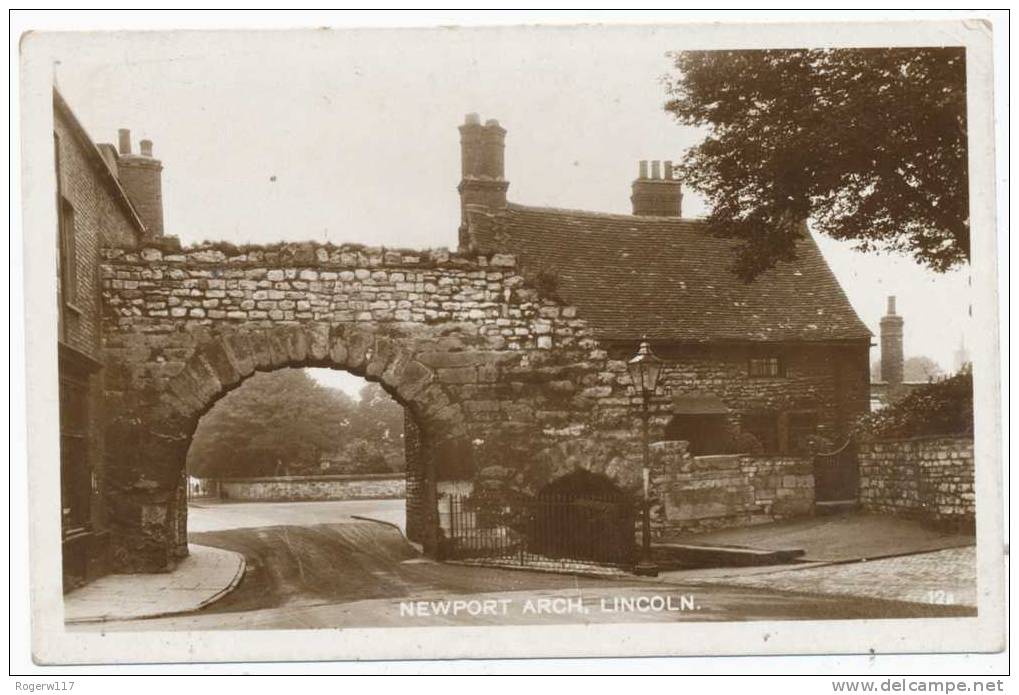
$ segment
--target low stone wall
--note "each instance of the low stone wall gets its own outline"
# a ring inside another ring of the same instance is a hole
[[[652,515],[657,536],[676,532],[705,531],[721,528],[764,523],[812,515],[814,507],[814,481],[811,460],[804,458],[783,456],[727,455],[693,457],[686,453],[686,442],[659,442],[653,446],[653,495],[658,501]]]
[[[391,499],[405,497],[405,476],[401,474],[338,475],[326,476],[291,476],[237,479],[225,479],[219,482],[221,499],[253,501],[300,501],[323,500]]]
[[[941,437],[922,437],[912,439],[865,442],[859,446],[860,492],[861,507],[866,510],[917,518],[964,528],[973,528],[975,516],[973,440],[969,438]]]

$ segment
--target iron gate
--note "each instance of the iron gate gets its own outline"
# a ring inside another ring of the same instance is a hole
[[[843,446],[832,452],[814,455],[813,467],[815,486],[815,499],[817,503],[856,501],[858,496],[859,473],[856,446],[851,437]]]
[[[551,560],[579,562],[624,567],[632,566],[635,555],[635,511],[632,502],[611,497],[556,495],[543,495],[538,498],[497,505],[466,496],[450,495],[440,502],[440,518],[444,534],[444,556],[449,559],[471,559],[484,558],[511,561],[523,565]]]

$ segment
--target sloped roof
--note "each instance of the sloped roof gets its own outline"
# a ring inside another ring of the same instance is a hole
[[[645,334],[649,339],[689,342],[750,341],[821,341],[870,339],[870,331],[857,316],[814,241],[808,235],[797,245],[797,261],[782,262],[747,285],[731,271],[735,241],[706,234],[704,222],[688,219],[604,214],[511,204],[495,212],[473,207],[467,210],[471,238],[479,253],[514,253],[525,273],[550,272],[558,277],[557,292],[565,302],[576,305],[597,336],[604,339],[636,339]]]
[[[103,157],[96,144],[89,135],[67,102],[54,86],[53,91],[53,101],[55,118],[63,118],[77,138],[88,162],[93,168],[102,184],[106,186],[115,203],[120,206],[128,220],[140,237],[146,235],[147,231],[136,209],[119,180]]]

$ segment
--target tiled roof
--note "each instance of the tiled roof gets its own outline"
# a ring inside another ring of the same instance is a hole
[[[703,222],[682,218],[640,217],[511,205],[496,212],[471,207],[468,211],[471,240],[479,252],[515,254],[525,274],[544,270],[558,276],[557,292],[564,301],[577,306],[598,337],[605,339],[635,339],[645,335],[650,339],[701,342],[734,341],[817,341],[870,339],[871,333],[858,317],[810,235],[798,243],[796,261],[781,262],[748,284],[731,272],[734,241],[706,234]]]

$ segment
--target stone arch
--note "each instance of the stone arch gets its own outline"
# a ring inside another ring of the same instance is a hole
[[[536,458],[534,467],[527,477],[531,492],[536,493],[547,484],[578,471],[582,471],[604,477],[622,490],[628,492],[632,492],[639,488],[642,482],[640,469],[634,467],[628,456],[626,443],[603,438],[589,437],[565,440],[543,449]]]
[[[433,430],[442,437],[464,436],[461,404],[452,401],[432,369],[414,358],[414,354],[399,338],[362,329],[315,324],[236,331],[217,336],[199,345],[180,373],[171,379],[161,397],[162,402],[196,425],[198,420],[220,398],[256,372],[298,367],[322,367],[342,370],[379,384],[398,402],[413,413],[420,427]]]
[[[119,565],[129,571],[161,571],[187,553],[184,468],[188,449],[200,419],[217,401],[254,374],[286,368],[319,367],[343,370],[378,384],[411,414],[417,436],[429,444],[418,448],[431,452],[432,445],[465,437],[463,406],[452,398],[432,368],[416,359],[409,338],[359,327],[323,324],[236,328],[208,336],[197,342],[183,367],[158,388],[128,396],[108,429],[121,455],[111,470],[111,487],[118,490],[116,497],[123,507],[114,514],[119,523],[113,548]],[[436,542],[429,532],[435,526],[435,461],[425,453],[416,472],[423,492],[418,523],[425,531],[419,539],[430,552]]]
[[[594,472],[586,468],[576,467],[571,471],[559,476],[543,486],[536,495],[530,542],[532,551],[552,557],[569,557],[601,562],[629,564],[633,556],[636,506],[633,494],[603,472]]]

